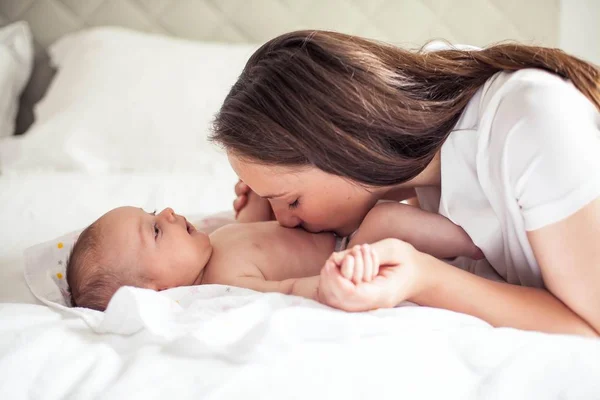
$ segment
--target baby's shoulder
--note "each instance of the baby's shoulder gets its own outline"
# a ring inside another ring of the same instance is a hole
[[[273,237],[281,228],[276,221],[270,221],[266,222],[244,223],[229,224],[218,229],[210,235],[211,243],[215,246],[226,247],[234,251],[239,250],[252,245],[260,241],[267,241]]]
[[[232,284],[239,276],[261,276],[261,271],[258,266],[262,260],[262,255],[266,245],[274,238],[273,234],[276,230],[277,222],[266,222],[264,223],[255,223],[233,224],[222,227],[211,234],[210,238],[213,251],[205,273],[206,283]]]

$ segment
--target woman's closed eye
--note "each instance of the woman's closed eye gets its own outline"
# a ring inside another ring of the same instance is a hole
[[[298,207],[299,205],[299,199],[297,199],[293,202],[288,205],[289,209],[294,209]]]

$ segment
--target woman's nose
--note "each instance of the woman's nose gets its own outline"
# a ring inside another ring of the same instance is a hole
[[[166,208],[160,212],[158,216],[163,219],[169,222],[174,222],[175,220],[175,213],[173,209],[169,207]]]
[[[283,208],[278,207],[273,209],[275,216],[277,220],[281,225],[285,227],[292,228],[296,227],[301,224],[302,220],[297,216],[293,215],[291,211]]]

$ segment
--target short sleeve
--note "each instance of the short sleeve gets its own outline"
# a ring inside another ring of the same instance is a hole
[[[527,232],[535,230],[562,220],[575,213],[600,195],[600,115],[594,105],[570,83],[544,72],[537,71],[541,79],[526,79],[514,85],[504,95],[496,111],[490,133],[495,143],[494,150],[501,152],[499,160],[511,193],[519,206]]]

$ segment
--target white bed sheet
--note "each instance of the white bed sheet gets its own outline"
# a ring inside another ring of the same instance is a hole
[[[184,399],[379,398],[383,399],[422,398],[466,399],[600,398],[600,340],[492,328],[478,319],[446,311],[419,307],[405,307],[362,314],[347,314],[304,299],[219,286],[174,289],[163,293],[125,288],[119,292],[105,314],[99,313],[86,321],[73,314],[37,304],[23,282],[21,253],[26,247],[84,226],[109,208],[124,204],[135,204],[150,209],[171,205],[179,212],[189,215],[214,212],[229,208],[234,177],[224,165],[215,165],[214,170],[194,175],[115,175],[92,177],[81,174],[51,172],[0,177],[1,248],[0,265],[0,398],[13,399],[105,398]]]

